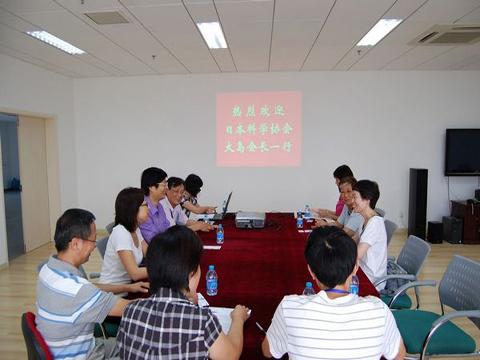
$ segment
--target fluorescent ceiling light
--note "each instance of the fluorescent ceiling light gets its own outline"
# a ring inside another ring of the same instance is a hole
[[[58,38],[51,34],[45,31],[33,31],[31,32],[27,32],[27,34],[39,40],[57,48],[72,55],[84,54],[85,52],[82,50],[59,38]]]
[[[357,43],[357,46],[374,46],[389,33],[402,22],[402,19],[382,19],[376,23],[374,27],[372,27],[368,33]]]
[[[219,22],[210,22],[208,23],[196,23],[203,37],[210,49],[228,48],[221,28]]]

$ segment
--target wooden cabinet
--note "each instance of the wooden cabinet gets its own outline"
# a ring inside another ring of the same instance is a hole
[[[451,201],[452,205],[451,210],[451,215],[463,219],[463,244],[480,244],[480,204],[469,204],[464,201]]]

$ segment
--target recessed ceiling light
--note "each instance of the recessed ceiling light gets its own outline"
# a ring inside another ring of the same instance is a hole
[[[382,19],[376,23],[374,27],[372,27],[368,33],[357,43],[357,46],[374,46],[396,27],[402,22],[402,19]]]
[[[203,37],[210,49],[228,48],[219,22],[210,22],[208,23],[197,23],[197,27],[198,27]]]
[[[61,39],[56,37],[53,35],[45,31],[30,31],[32,32],[27,32],[27,34],[41,41],[57,48],[69,54],[74,55],[82,54],[86,53],[82,50]]]

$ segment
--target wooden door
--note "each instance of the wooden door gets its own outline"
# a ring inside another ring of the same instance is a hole
[[[28,252],[50,241],[50,219],[47,170],[47,159],[46,136],[45,119],[26,116],[19,116],[19,126],[18,130],[19,144],[19,154],[20,176],[22,187],[22,208],[23,230],[25,246],[25,250]]]

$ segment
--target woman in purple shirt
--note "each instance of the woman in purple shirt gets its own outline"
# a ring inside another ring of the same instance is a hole
[[[170,227],[170,223],[167,218],[163,207],[159,201],[166,197],[167,181],[167,173],[162,169],[155,167],[151,167],[144,170],[141,177],[141,187],[144,193],[146,203],[148,207],[148,218],[146,222],[140,225],[140,230],[146,242],[149,244],[152,238],[156,235],[165,232]]]

